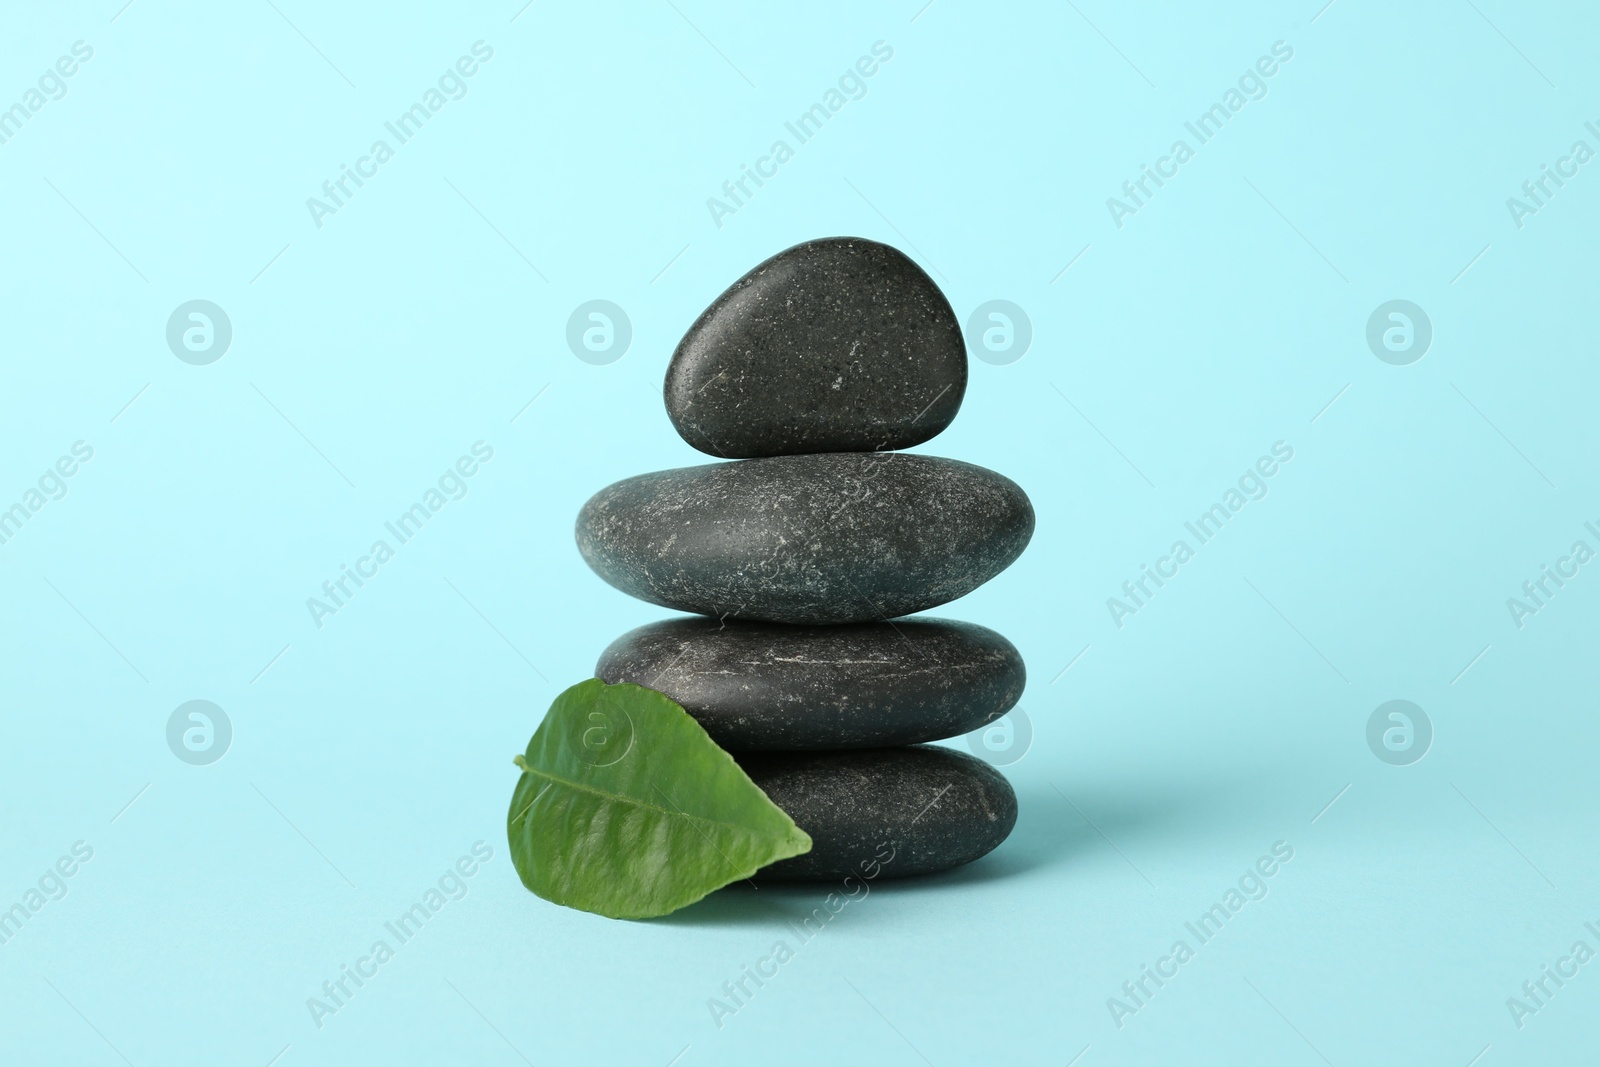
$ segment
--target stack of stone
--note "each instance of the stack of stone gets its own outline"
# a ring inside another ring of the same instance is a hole
[[[587,563],[608,583],[645,601],[694,614],[631,630],[604,650],[595,673],[606,682],[643,684],[677,700],[814,841],[812,852],[765,868],[766,878],[831,879],[862,873],[873,860],[886,877],[928,873],[975,860],[1003,841],[1016,821],[1016,797],[1001,774],[979,759],[927,742],[961,735],[1003,716],[1022,694],[1026,672],[1017,648],[996,632],[963,621],[897,619],[961,597],[1004,570],[1025,549],[1035,524],[1031,503],[1016,483],[977,465],[895,451],[928,441],[953,420],[967,387],[966,354],[957,320],[937,285],[902,252],[868,240],[836,237],[798,245],[757,266],[722,294],[692,325],[673,355],[664,385],[667,413],[685,441],[728,462],[643,474],[611,485],[588,500],[577,520],[577,543]]]

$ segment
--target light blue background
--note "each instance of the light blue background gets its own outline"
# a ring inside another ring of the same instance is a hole
[[[11,104],[80,39],[95,55],[0,151],[4,222],[0,506],[10,506],[80,438],[95,455],[0,551],[3,598],[0,908],[15,902],[77,840],[95,855],[0,951],[0,1062],[30,1064],[633,1063],[1542,1064],[1592,1061],[1600,963],[1590,963],[1519,1030],[1505,1004],[1600,919],[1595,848],[1595,564],[1518,630],[1505,603],[1599,519],[1592,314],[1600,171],[1589,165],[1519,230],[1505,202],[1600,119],[1593,48],[1600,21],[1587,5],[1473,2],[1150,5],[801,4],[784,13],[690,0],[611,4],[330,5],[109,0],[8,16],[0,42],[0,107]],[[1007,770],[1022,803],[1015,835],[984,862],[853,903],[720,1030],[705,1003],[823,898],[822,887],[728,891],[663,922],[617,923],[538,901],[516,882],[502,831],[518,753],[550,701],[622,631],[664,614],[608,588],[581,565],[570,524],[586,496],[621,476],[705,460],[675,436],[660,405],[661,376],[679,334],[727,283],[783,246],[826,234],[859,234],[902,246],[941,282],[960,316],[996,297],[1027,309],[1033,348],[1010,366],[976,362],[958,421],[921,450],[992,466],[1028,489],[1039,531],[1021,562],[944,613],[1006,632],[1031,664],[1032,751]],[[1104,604],[1279,439],[1295,459],[1121,630]],[[306,602],[479,439],[495,457],[337,616],[313,626]],[[305,1003],[480,839],[495,856],[338,1014],[315,1026]],[[1279,839],[1295,859],[1121,1029],[1106,1004]],[[1105,203],[1281,39],[1295,58],[1120,230]],[[320,230],[304,204],[480,39],[494,58]],[[894,59],[720,229],[704,204],[881,39]],[[1366,747],[1368,714],[1396,697],[1424,707],[1437,735],[1421,763],[1390,767]],[[594,297],[626,308],[635,340],[618,363],[589,366],[566,349],[567,316]],[[1366,347],[1368,314],[1397,297],[1422,305],[1436,330],[1425,359],[1392,367]],[[223,706],[235,733],[222,761],[194,768],[167,749],[166,718],[191,698]],[[166,348],[168,314],[197,297],[226,309],[235,338],[220,362],[192,367]]]

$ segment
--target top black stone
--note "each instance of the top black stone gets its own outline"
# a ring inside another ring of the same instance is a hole
[[[665,377],[664,398],[669,417],[682,437],[700,451],[727,459],[826,452],[899,449],[925,442],[949,426],[960,406],[967,383],[967,355],[955,313],[934,281],[906,255],[887,245],[861,238],[835,237],[799,244],[761,263],[727,289],[694,322],[676,348]]]

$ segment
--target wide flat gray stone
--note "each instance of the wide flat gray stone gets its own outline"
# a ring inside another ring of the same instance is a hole
[[[854,874],[858,879],[897,878],[945,870],[980,858],[1004,841],[1015,824],[1018,807],[1013,789],[997,770],[980,760],[944,747],[914,747],[810,753],[750,753],[735,757],[752,780],[814,840],[811,852],[763,868],[755,877],[766,880],[835,881]]]
[[[668,414],[679,433],[696,449],[727,459],[805,453],[899,449],[927,441],[947,427],[959,409],[967,383],[967,357],[956,315],[934,281],[908,257],[891,246],[860,238],[842,237],[808,241],[760,263],[719,296],[685,333],[670,362],[663,391]]]
[[[1019,700],[1027,678],[1020,652],[999,633],[967,622],[921,619],[828,626],[800,626],[688,616],[639,627],[618,638],[602,653],[594,673],[607,683],[629,682],[661,691],[683,706],[724,749],[776,751],[881,747],[911,744],[962,735],[1003,715]]]
[[[765,458],[668,470],[624,479],[598,492],[582,507],[576,523],[577,544],[586,562],[608,583],[638,598],[670,608],[716,616],[801,624],[829,624],[880,620],[936,607],[969,593],[1014,562],[1031,538],[1035,515],[1026,494],[1013,481],[985,468],[949,459],[901,453],[827,454]]]

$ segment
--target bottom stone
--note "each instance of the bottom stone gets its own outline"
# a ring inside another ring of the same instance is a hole
[[[945,870],[976,860],[998,846],[1011,832],[1017,816],[1016,796],[1007,780],[987,763],[945,747],[915,746],[899,748],[796,753],[742,753],[734,756],[752,780],[814,840],[811,852],[764,868],[754,877],[770,881],[833,881],[853,875],[859,879],[912,876]]]

